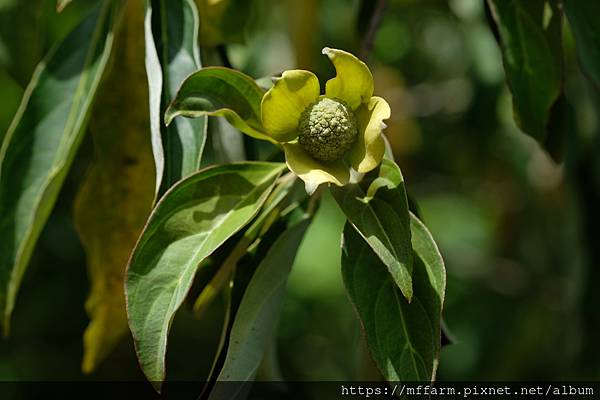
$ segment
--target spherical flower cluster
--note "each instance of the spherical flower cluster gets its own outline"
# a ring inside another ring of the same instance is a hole
[[[318,100],[306,108],[301,115],[298,128],[299,133],[298,140],[301,145],[312,157],[325,162],[339,160],[350,148],[357,138],[357,128],[356,117],[350,108],[345,102],[324,97]]]

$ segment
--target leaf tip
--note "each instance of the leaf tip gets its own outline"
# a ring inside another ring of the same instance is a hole
[[[161,394],[163,381],[161,380],[153,380],[149,382],[152,384],[154,390],[159,394]]]
[[[165,126],[169,126],[173,119],[177,116],[177,112],[173,110],[172,105],[170,105],[165,112],[164,117],[164,122]]]
[[[413,299],[413,292],[412,281],[408,286],[400,285],[399,286],[401,292],[403,296],[406,300],[408,304],[412,304],[411,303]]]

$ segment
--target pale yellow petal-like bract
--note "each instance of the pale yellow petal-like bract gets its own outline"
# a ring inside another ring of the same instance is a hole
[[[335,77],[326,82],[326,96],[330,98],[337,98],[342,100],[349,104],[354,111],[362,104],[368,102],[373,95],[374,89],[373,77],[367,65],[352,54],[342,50],[325,47],[322,52],[327,55],[334,65],[336,70],[336,77]]]
[[[377,167],[381,161],[385,152],[385,143],[382,134],[382,132],[385,127],[383,120],[388,119],[392,113],[389,104],[383,98],[377,97],[372,97],[368,103],[360,107],[357,111],[357,117],[359,130],[358,139],[351,149],[349,155],[352,167],[357,171],[361,173],[365,173],[370,171]]]
[[[348,183],[350,176],[350,168],[341,161],[331,162],[322,162],[314,159],[306,152],[299,143],[296,142],[284,143],[284,149],[288,168],[300,178],[304,181],[306,190],[309,195],[313,193],[321,183],[332,183],[339,186],[342,186]]]
[[[298,123],[302,112],[319,97],[320,88],[317,77],[311,72],[303,70],[290,70],[284,72],[281,78],[277,79],[274,85],[264,96],[261,103],[261,114],[262,124],[265,130],[271,137],[280,142],[285,142],[290,141],[296,138]]]

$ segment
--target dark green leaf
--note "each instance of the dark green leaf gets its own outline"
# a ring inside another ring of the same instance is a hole
[[[254,217],[269,194],[277,178],[286,166],[276,163],[256,163],[229,164],[205,169],[181,181],[168,191],[155,207],[131,257],[126,278],[126,294],[129,323],[133,335],[140,364],[148,379],[159,389],[165,375],[165,357],[168,331],[175,313],[188,293],[198,265],[225,241],[249,222]]]
[[[230,384],[224,385],[217,384],[211,394],[210,399],[234,399],[243,388],[243,382],[253,380],[271,340],[278,322],[288,277],[298,249],[308,226],[309,220],[304,220],[282,234],[269,251],[254,274],[245,292],[233,323],[225,363],[216,381],[235,381]]]
[[[434,379],[441,345],[441,313],[444,299],[445,281],[445,272],[443,262],[436,245],[426,228],[417,218],[411,215],[412,244],[415,252],[415,259],[413,275],[414,293],[412,302],[408,303],[403,297],[378,257],[350,225],[346,224],[344,231],[342,261],[342,273],[346,288],[362,322],[371,354],[386,380],[391,381],[422,381],[429,382]]]
[[[6,331],[19,285],[37,239],[48,217],[83,136],[88,113],[111,50],[114,26],[121,8],[121,1],[105,1],[92,12],[36,70],[22,102],[0,149],[0,239],[0,305]]]
[[[543,144],[547,136],[546,129],[552,107],[562,91],[562,57],[561,36],[562,14],[555,1],[547,2],[543,0],[487,0],[499,32],[506,77],[513,96],[514,119],[522,130]]]
[[[163,122],[163,114],[167,106],[174,98],[179,87],[187,76],[201,68],[199,53],[197,42],[199,25],[196,7],[192,0],[146,0],[145,36],[146,40],[146,67],[150,92],[151,127],[157,174],[157,192],[161,195],[177,181],[199,169],[202,154],[206,139],[207,122],[205,117],[194,119],[178,119],[167,128]]]
[[[411,276],[412,270],[411,233],[407,199],[402,175],[397,165],[392,161],[384,159],[381,165],[378,176],[370,182],[366,180],[360,184],[356,184],[333,188],[332,192],[336,200],[350,222],[373,249],[387,267],[394,280],[406,298],[410,301],[413,293]]]
[[[600,14],[600,1],[565,0],[563,4],[572,31],[576,41],[578,55],[584,71],[595,85],[598,88],[600,88],[600,25],[597,18]]]
[[[238,71],[222,67],[209,67],[201,70],[188,77],[182,84],[176,97],[168,108],[165,114],[165,121],[168,126],[174,118],[178,116],[192,117],[193,118],[207,115],[224,117],[234,126],[243,132],[253,137],[264,140],[272,140],[262,130],[260,105],[262,100],[263,92],[258,86],[253,79]]]

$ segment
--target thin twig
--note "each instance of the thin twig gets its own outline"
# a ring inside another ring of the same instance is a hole
[[[229,59],[226,46],[223,44],[219,45],[218,45],[216,49],[219,57],[224,67],[231,68],[232,68],[232,65]]]
[[[377,3],[373,12],[370,19],[368,29],[363,39],[362,45],[361,47],[360,56],[363,61],[367,61],[371,52],[372,51],[376,34],[382,20],[385,9],[387,5],[387,0],[377,0]]]

